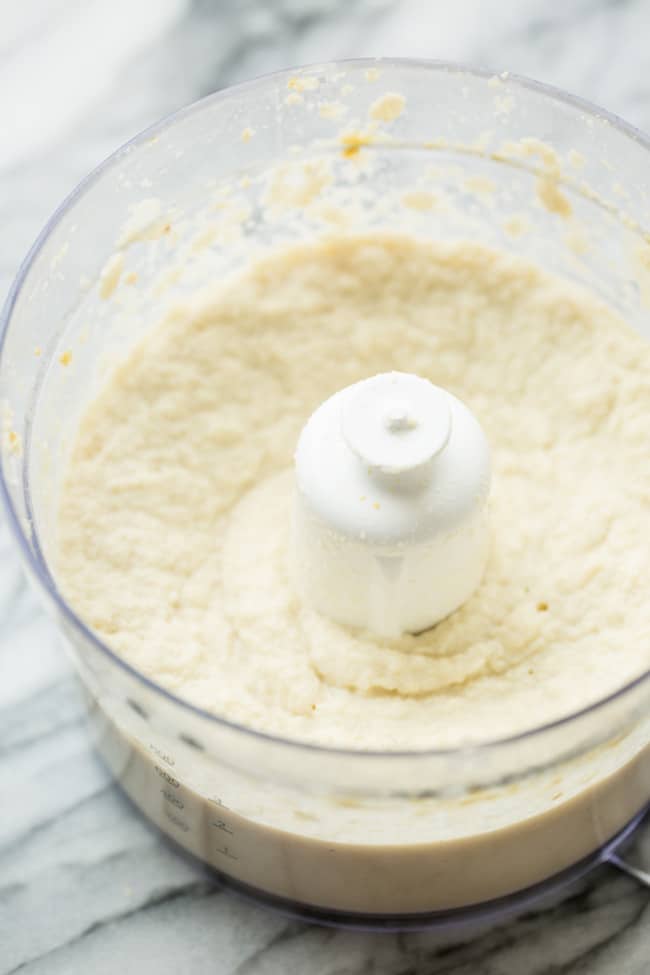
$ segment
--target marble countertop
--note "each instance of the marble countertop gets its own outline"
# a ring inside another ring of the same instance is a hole
[[[601,868],[588,889],[545,914],[531,914],[463,943],[442,945],[434,934],[380,935],[332,930],[289,921],[215,886],[163,842],[123,799],[92,752],[84,727],[82,702],[69,663],[24,577],[4,523],[0,525],[0,975],[21,971],[25,975],[216,972],[243,975],[360,975],[368,972],[389,975],[556,975],[646,975],[650,970],[650,899],[647,891],[611,868]],[[455,0],[451,3],[433,0],[147,0],[24,0],[19,4],[3,3],[0,70],[0,201],[3,232],[0,242],[0,294],[5,292],[21,258],[54,206],[90,168],[126,139],[161,116],[225,84],[286,66],[341,57],[386,55],[446,58],[529,75],[587,97],[648,131],[650,127],[650,6],[646,0]],[[647,825],[630,857],[650,864],[650,829]]]

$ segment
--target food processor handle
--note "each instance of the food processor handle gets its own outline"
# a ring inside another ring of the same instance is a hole
[[[616,854],[612,854],[606,858],[605,862],[609,864],[627,875],[635,879],[642,885],[650,889],[650,871],[636,867],[623,860]]]

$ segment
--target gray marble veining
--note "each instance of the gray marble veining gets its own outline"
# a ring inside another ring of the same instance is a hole
[[[455,975],[647,974],[650,970],[650,898],[634,881],[604,866],[587,889],[545,914],[532,914],[457,945],[429,934],[379,935],[331,930],[290,921],[222,890],[173,850],[130,808],[92,752],[84,727],[81,697],[52,627],[26,585],[6,524],[0,526],[0,974],[115,973],[217,972],[244,975],[332,975],[449,973]],[[389,55],[448,58],[530,75],[590,98],[645,129],[650,129],[650,75],[647,48],[650,8],[646,0],[504,0],[487,4],[481,0],[272,0],[193,0],[86,0],[25,0],[19,5],[4,3],[0,41],[0,202],[3,232],[0,242],[0,291],[5,292],[24,252],[55,205],[91,167],[138,130],[181,105],[230,82],[289,65],[339,57]],[[645,828],[630,856],[650,864],[650,828]]]

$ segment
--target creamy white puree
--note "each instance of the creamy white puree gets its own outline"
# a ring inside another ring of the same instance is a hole
[[[529,264],[470,243],[434,244],[403,236],[333,238],[277,253],[175,308],[129,356],[84,415],[63,488],[59,519],[58,574],[65,595],[99,635],[142,672],[201,707],[260,729],[310,741],[359,748],[411,748],[451,746],[515,733],[567,714],[613,691],[650,664],[649,538],[650,530],[650,346],[600,301]],[[292,454],[301,426],[317,405],[342,386],[391,369],[418,373],[460,397],[479,419],[491,445],[494,469],[491,503],[492,553],[482,586],[464,607],[427,633],[386,642],[346,630],[300,605],[291,588],[287,569]]]

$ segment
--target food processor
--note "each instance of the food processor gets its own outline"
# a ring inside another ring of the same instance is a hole
[[[598,295],[646,338],[650,337],[650,143],[631,127],[578,99],[521,78],[444,63],[379,59],[324,64],[282,72],[216,93],[140,134],[87,177],[53,216],[22,265],[3,311],[0,359],[0,404],[3,422],[2,497],[25,567],[61,632],[84,685],[95,746],[128,796],[170,838],[237,887],[297,915],[337,924],[400,929],[423,926],[447,929],[500,917],[557,896],[597,865],[608,861],[628,870],[618,851],[643,816],[650,799],[650,670],[582,710],[514,736],[450,749],[379,751],[327,747],[260,732],[194,706],[141,674],[98,637],[61,595],[55,567],[55,524],[60,481],[81,414],[112,370],[175,301],[273,248],[348,228],[370,234],[391,227],[438,241],[471,240],[524,257]],[[463,532],[452,554],[429,548],[412,570],[417,579],[432,559],[475,568],[462,592],[451,587],[432,618],[422,618],[418,598],[396,619],[389,573],[374,581],[372,600],[341,585],[323,611],[349,624],[369,624],[358,608],[369,605],[370,627],[380,632],[428,627],[462,602],[479,580],[485,558],[484,519],[490,460],[470,416],[466,428],[481,462],[468,476],[473,504],[462,511]],[[337,579],[353,561],[367,567],[368,544],[340,548],[314,569],[310,556],[332,525],[348,517],[342,493],[332,508],[309,478],[322,460],[306,435],[296,451],[300,491],[295,546],[304,597],[318,606],[336,587],[322,585],[322,572]],[[439,403],[432,454],[385,461],[385,436],[413,427],[409,405],[437,395],[394,373],[385,427],[371,443],[360,398],[377,394],[365,384],[344,422],[346,442],[389,477],[403,477],[448,447],[449,429]],[[308,422],[330,423],[327,409]]]

